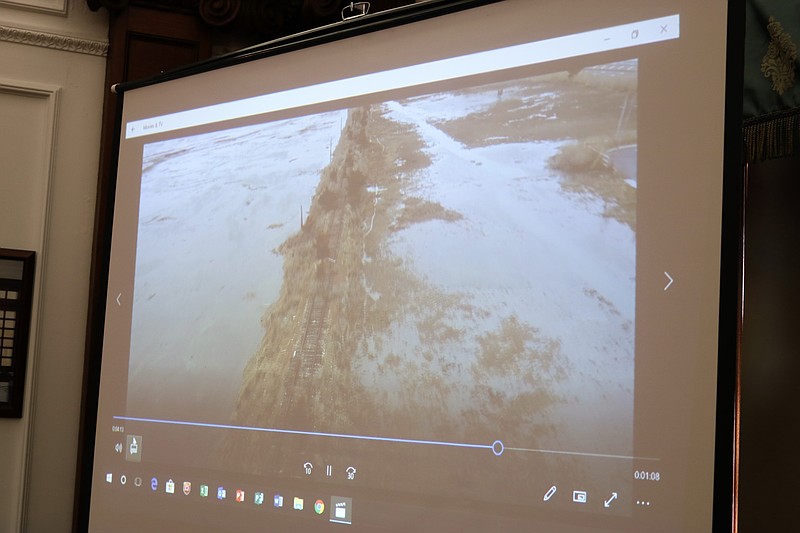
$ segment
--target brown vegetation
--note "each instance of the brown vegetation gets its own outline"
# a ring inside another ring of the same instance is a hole
[[[423,142],[412,127],[387,119],[380,106],[351,110],[330,164],[324,169],[304,227],[277,248],[284,258],[284,280],[279,297],[263,317],[265,336],[245,370],[233,423],[247,426],[491,443],[499,434],[531,444],[554,430],[546,418],[548,408],[561,400],[552,390],[569,370],[560,344],[514,316],[503,319],[495,330],[471,329],[463,326],[484,324],[489,312],[471,303],[468,296],[441,290],[416,276],[388,247],[393,235],[412,225],[433,221],[458,223],[464,216],[420,195],[418,174],[431,163]],[[220,458],[259,474],[293,469],[299,457],[322,458],[323,444],[313,439],[300,440],[294,455],[284,447],[293,437],[237,432],[226,439]],[[417,468],[392,480],[393,486],[451,485],[462,475],[452,454],[453,469],[449,479],[441,478],[442,457],[425,452],[409,452]],[[411,320],[422,348],[404,352],[388,345],[393,327]],[[321,337],[317,363],[297,363],[310,323]],[[349,450],[357,449],[364,463],[381,460],[377,451],[350,443]],[[420,472],[429,472],[430,478],[420,479]],[[392,386],[373,386],[384,381]]]

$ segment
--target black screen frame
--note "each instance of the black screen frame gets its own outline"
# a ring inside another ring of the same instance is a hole
[[[358,18],[294,35],[221,56],[146,79],[116,85],[111,89],[118,95],[111,165],[111,183],[98,198],[95,240],[103,244],[95,247],[89,299],[89,318],[87,326],[86,349],[73,523],[73,531],[86,531],[88,527],[102,350],[110,249],[117,175],[117,157],[122,127],[122,107],[126,91],[314,46],[496,2],[501,0],[433,0]],[[719,343],[717,389],[713,516],[713,532],[736,531],[736,457],[738,402],[738,357],[740,342],[742,300],[741,296],[743,247],[742,242],[744,186],[741,139],[744,30],[744,0],[728,0],[728,32],[726,72],[724,181],[719,314]]]

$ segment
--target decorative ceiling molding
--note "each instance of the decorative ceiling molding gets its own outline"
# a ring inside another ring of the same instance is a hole
[[[0,41],[22,44],[91,55],[103,57],[107,56],[108,50],[108,42],[97,41],[50,33],[7,26],[0,25]]]

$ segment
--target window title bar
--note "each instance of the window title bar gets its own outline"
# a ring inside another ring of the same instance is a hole
[[[294,109],[314,104],[325,103],[376,93],[532,65],[597,53],[639,46],[679,38],[679,14],[653,19],[481,52],[292,89],[129,122],[125,129],[125,138],[130,139],[279,111]]]

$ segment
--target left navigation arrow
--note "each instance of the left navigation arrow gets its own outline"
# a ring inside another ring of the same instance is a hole
[[[122,293],[119,293],[116,298],[116,302],[118,306],[121,306],[121,300]]]

